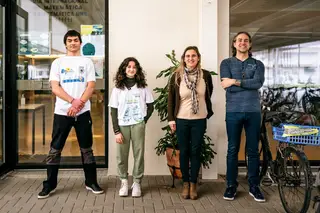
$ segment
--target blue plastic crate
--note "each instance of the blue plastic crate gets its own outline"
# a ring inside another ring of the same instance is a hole
[[[305,145],[320,146],[320,126],[306,126],[300,125],[286,124],[282,124],[282,126],[280,127],[274,127],[272,128],[273,134],[273,139],[278,141],[296,144]],[[283,137],[284,129],[283,125],[297,126],[300,128],[308,128],[317,129],[319,130],[318,134],[302,136],[291,136]]]

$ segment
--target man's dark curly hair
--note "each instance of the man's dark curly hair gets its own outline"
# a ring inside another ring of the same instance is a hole
[[[137,59],[133,57],[129,57],[125,59],[124,60],[119,67],[115,77],[114,79],[115,85],[116,88],[123,89],[125,88],[125,84],[124,82],[127,77],[126,74],[126,69],[129,64],[129,62],[133,61],[135,64],[137,72],[136,71],[135,78],[136,84],[138,88],[145,88],[147,85],[145,77],[145,74]]]

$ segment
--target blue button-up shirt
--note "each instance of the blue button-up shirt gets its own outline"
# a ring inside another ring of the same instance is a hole
[[[265,69],[263,63],[260,61],[250,57],[243,61],[240,60],[235,57],[231,57],[222,61],[220,67],[220,78],[227,78],[236,79],[241,81],[241,86],[239,87],[234,85],[226,89],[226,112],[260,112],[261,109],[260,104],[260,99],[258,90],[261,88],[264,82],[264,75]]]

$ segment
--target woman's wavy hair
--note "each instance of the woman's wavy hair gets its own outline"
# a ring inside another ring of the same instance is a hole
[[[135,80],[138,88],[145,88],[147,85],[145,77],[145,74],[137,59],[133,57],[129,57],[123,60],[123,61],[120,65],[114,79],[115,85],[116,88],[123,89],[125,88],[125,84],[124,82],[127,77],[126,74],[126,69],[129,64],[129,62],[133,61],[135,64],[137,72],[136,72],[135,76]]]
[[[178,74],[179,77],[183,75],[184,70],[186,66],[186,62],[185,64],[184,60],[186,52],[190,50],[194,50],[199,58],[199,61],[197,65],[198,70],[201,70],[201,55],[197,46],[189,46],[187,47],[186,47],[181,57],[180,63],[179,67],[175,70],[175,73]],[[177,79],[176,77],[176,81],[177,83]]]
[[[231,46],[232,52],[232,56],[235,57],[237,52],[236,48],[234,47],[234,43],[235,43],[237,38],[240,34],[244,34],[248,36],[250,45],[251,45],[248,52],[249,53],[249,57],[252,57],[252,51],[251,53],[252,45],[252,40],[251,36],[248,32],[242,31],[240,32],[239,32],[233,37]]]

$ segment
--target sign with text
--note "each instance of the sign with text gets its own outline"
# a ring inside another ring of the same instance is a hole
[[[56,18],[64,23],[72,23],[74,17],[84,17],[88,16],[88,12],[86,10],[85,5],[86,5],[90,4],[88,0],[32,0],[32,2],[36,4],[41,5],[44,10],[51,16],[56,17]]]
[[[81,25],[81,33],[82,37],[84,35],[103,35],[103,25],[99,24],[95,24],[97,25]]]

